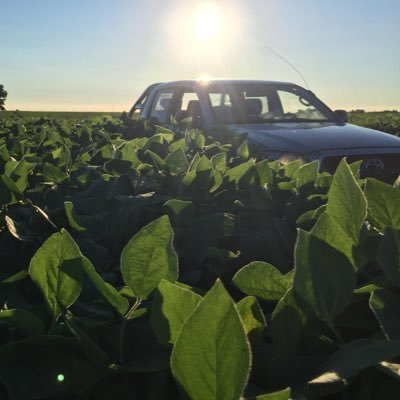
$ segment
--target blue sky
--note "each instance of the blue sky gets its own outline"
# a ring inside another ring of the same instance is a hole
[[[0,81],[9,93],[6,105],[8,109],[43,110],[87,110],[116,111],[127,110],[135,99],[152,82],[196,78],[206,74],[211,77],[280,80],[304,84],[293,70],[264,46],[269,46],[291,62],[306,78],[311,89],[332,108],[400,109],[400,0],[334,0],[219,0],[211,1],[219,11],[221,29],[213,40],[200,43],[194,35],[192,24],[203,1],[191,0],[115,0],[111,1],[99,0],[0,0]]]

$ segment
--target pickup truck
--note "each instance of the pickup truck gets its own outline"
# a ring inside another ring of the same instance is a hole
[[[188,127],[212,133],[218,126],[225,126],[239,134],[247,133],[249,142],[262,157],[287,163],[297,159],[307,162],[318,160],[320,171],[334,172],[342,158],[346,157],[349,163],[362,160],[360,171],[361,177],[385,175],[385,179],[392,182],[400,175],[400,138],[378,131],[349,124],[347,112],[343,110],[333,111],[315,96],[311,91],[292,83],[284,82],[245,80],[212,80],[206,81],[186,80],[166,83],[157,83],[149,86],[135,103],[129,114],[131,118],[152,119],[161,125],[170,126],[173,122],[178,123],[185,122]]]

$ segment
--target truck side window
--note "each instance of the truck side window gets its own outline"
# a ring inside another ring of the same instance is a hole
[[[150,117],[155,118],[161,124],[165,124],[169,123],[170,111],[172,101],[174,93],[171,89],[167,90],[164,90],[157,93],[156,97],[151,110]]]
[[[197,92],[188,91],[182,92],[182,96],[177,108],[177,110],[174,115],[175,120],[179,123],[184,121],[188,124],[193,128],[200,128],[202,124],[202,116],[199,98]]]
[[[232,103],[231,96],[227,92],[223,91],[219,91],[215,90],[208,93],[210,101],[214,115],[217,124],[232,123],[233,121],[234,115],[232,107]]]

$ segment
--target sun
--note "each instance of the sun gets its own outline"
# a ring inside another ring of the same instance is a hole
[[[194,35],[199,42],[206,42],[210,41],[214,39],[220,34],[221,28],[221,16],[219,8],[213,4],[202,4],[197,11],[194,17],[193,26]]]

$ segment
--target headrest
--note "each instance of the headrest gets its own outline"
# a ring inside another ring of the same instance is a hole
[[[256,99],[250,98],[251,99],[246,99],[246,103],[247,113],[249,115],[258,115],[261,113],[262,109],[262,102],[260,99]]]
[[[187,110],[180,110],[176,112],[174,117],[177,122],[179,122],[186,118],[191,117]]]
[[[160,99],[160,103],[159,103],[161,107],[165,110],[168,108],[171,100],[171,98],[165,98],[165,97]]]
[[[190,100],[188,103],[187,110],[190,115],[195,116],[199,116],[201,115],[201,111],[200,104],[199,100]]]
[[[222,106],[214,106],[213,109],[214,115],[217,123],[232,123],[233,119],[233,115],[231,107],[224,105]]]

